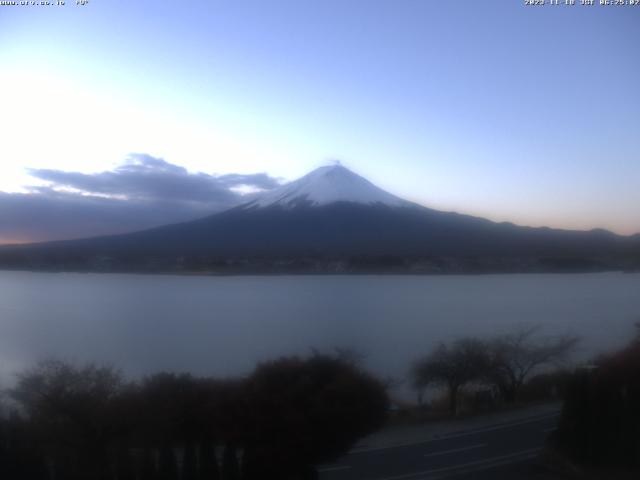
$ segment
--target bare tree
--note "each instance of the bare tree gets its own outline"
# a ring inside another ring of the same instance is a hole
[[[537,325],[520,329],[513,333],[501,336],[489,342],[490,366],[488,373],[487,380],[497,386],[505,401],[512,403],[517,401],[519,392],[526,380],[532,373],[540,368],[558,363],[565,359],[575,347],[579,339],[573,336],[562,336],[550,338],[542,338],[537,335],[540,329]]]
[[[456,341],[449,345],[441,344],[431,353],[417,362],[414,366],[412,374],[413,378],[413,385],[418,388],[424,388],[430,385],[444,385],[448,388],[449,398],[449,411],[454,417],[457,413],[458,399],[459,390],[465,385],[476,380],[481,380],[488,370],[490,358],[487,354],[487,348],[484,342],[473,338],[464,338]]]

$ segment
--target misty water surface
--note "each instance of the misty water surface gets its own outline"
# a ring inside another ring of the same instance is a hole
[[[580,358],[624,344],[634,332],[633,323],[640,318],[640,275],[616,273],[571,275],[401,276],[320,276],[228,277],[0,272],[0,386],[10,383],[12,373],[48,355],[76,361],[91,361],[113,364],[132,376],[160,370],[184,371],[221,376],[247,373],[258,361],[286,354],[307,354],[314,348],[327,352],[334,347],[351,347],[366,355],[366,366],[383,377],[404,378],[412,361],[439,342],[465,335],[483,336],[510,331],[517,324],[543,324],[547,334],[574,333],[582,337]]]

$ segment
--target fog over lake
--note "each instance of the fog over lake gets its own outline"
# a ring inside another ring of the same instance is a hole
[[[484,336],[507,332],[520,324],[542,324],[546,335],[570,333],[583,337],[577,356],[583,358],[624,344],[634,332],[633,323],[640,318],[640,274],[542,274],[463,276],[285,276],[252,277],[162,276],[113,274],[33,273],[0,271],[0,387],[11,383],[11,373],[51,355],[80,362],[113,363],[131,377],[160,370],[183,371],[220,376],[248,373],[258,361],[286,354],[308,354],[311,350],[330,351],[335,347],[352,347],[366,356],[365,367],[382,376],[404,379],[412,361],[440,342],[466,335]]]

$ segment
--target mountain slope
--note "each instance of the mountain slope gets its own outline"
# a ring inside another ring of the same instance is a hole
[[[7,268],[40,268],[94,270],[189,270],[230,272],[319,271],[500,271],[593,270],[628,267],[637,262],[640,243],[637,238],[619,236],[603,230],[585,232],[522,227],[459,214],[436,211],[405,201],[386,192],[341,166],[319,168],[302,178],[237,207],[199,220],[157,228],[131,234],[0,249],[0,266]]]

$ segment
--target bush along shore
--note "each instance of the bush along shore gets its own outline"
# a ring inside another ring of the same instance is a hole
[[[316,354],[308,358],[288,357],[258,365],[249,377],[242,379],[197,378],[189,374],[157,373],[138,382],[126,382],[114,368],[91,365],[77,366],[55,360],[46,361],[21,374],[16,385],[7,393],[13,406],[0,423],[0,478],[15,480],[139,480],[258,479],[271,478],[299,480],[317,478],[316,464],[331,461],[348,451],[359,438],[379,428],[384,422],[388,408],[387,390],[381,383],[349,361],[340,357]]]

